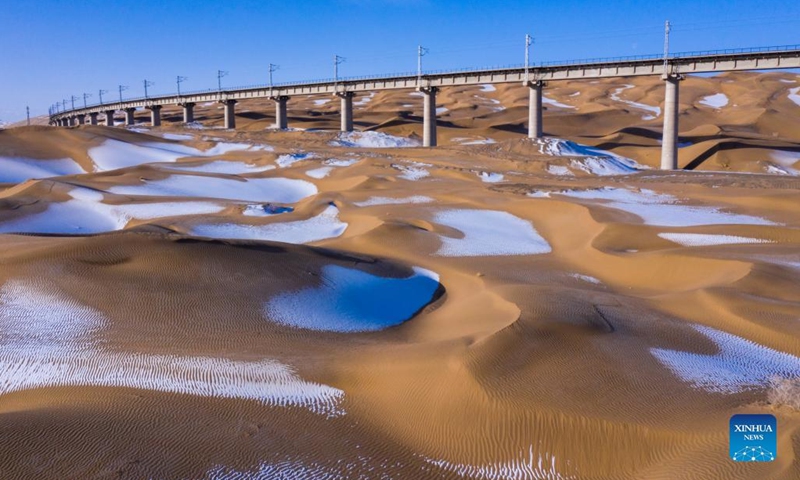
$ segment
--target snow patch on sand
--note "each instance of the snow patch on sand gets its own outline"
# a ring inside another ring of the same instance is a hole
[[[116,387],[141,389],[207,397],[230,398],[258,401],[266,405],[305,408],[320,415],[337,416],[346,413],[338,406],[344,395],[342,390],[300,379],[291,367],[272,360],[248,362],[216,357],[155,355],[104,350],[100,333],[108,321],[102,313],[78,302],[54,288],[39,282],[12,280],[0,287],[0,362],[0,395],[32,389],[55,387]]]
[[[290,213],[294,211],[293,207],[284,206],[268,204],[257,204],[253,205],[247,205],[241,213],[246,216],[262,217],[285,213]]]
[[[657,348],[650,348],[651,353],[664,365],[683,381],[692,384],[693,387],[711,392],[731,394],[764,388],[772,377],[793,378],[800,378],[800,358],[796,356],[772,349],[743,338],[705,326],[693,325],[694,329],[714,343],[716,347],[716,353],[705,354]]]
[[[319,179],[325,178],[333,169],[335,167],[329,166],[325,166],[307,171],[305,174],[312,178]]]
[[[388,197],[373,197],[361,202],[355,202],[354,204],[359,207],[363,207],[383,205],[415,204],[427,203],[434,202],[433,198],[426,196],[416,195],[414,196],[398,198]]]
[[[665,239],[682,245],[691,247],[696,246],[707,246],[733,244],[772,243],[773,241],[755,238],[727,235],[705,234],[683,233],[659,233],[658,236]]]
[[[121,230],[133,219],[146,220],[165,217],[210,214],[221,212],[225,208],[215,203],[207,202],[180,202],[136,203],[117,205],[102,203],[103,197],[102,193],[82,188],[77,188],[70,191],[71,201],[50,203],[44,211],[0,224],[0,233],[41,233],[64,234],[93,234]]]
[[[487,138],[463,137],[456,137],[451,139],[452,142],[457,143],[461,145],[480,145],[493,144],[497,142],[493,139]]]
[[[527,197],[532,198],[551,198],[550,193],[551,192],[545,191],[541,191],[537,190],[537,191],[530,192],[526,194]]]
[[[0,183],[20,183],[32,179],[39,179],[65,175],[82,174],[87,172],[71,158],[51,159],[47,160],[35,159],[20,157],[4,157],[0,156]]]
[[[563,480],[573,479],[576,477],[563,475],[556,469],[556,457],[548,453],[535,455],[531,444],[527,457],[522,451],[517,458],[501,463],[478,465],[452,463],[445,460],[432,459],[423,457],[430,464],[463,478],[486,480]]]
[[[492,92],[496,91],[496,87],[494,85],[490,84],[484,84],[479,86],[481,87],[480,91],[485,92]]]
[[[340,461],[333,464],[321,464],[314,462],[306,462],[295,460],[286,459],[272,462],[261,461],[258,465],[245,469],[240,469],[218,465],[209,470],[201,479],[206,480],[343,480],[350,477],[353,472],[353,467]],[[363,463],[369,462],[367,458],[359,458]],[[370,472],[375,474],[375,469],[370,465]]]
[[[338,217],[338,209],[331,204],[323,212],[316,216],[305,220],[286,222],[276,222],[260,225],[241,224],[233,223],[195,225],[190,231],[194,235],[214,238],[271,241],[298,244],[303,244],[337,237],[343,234],[349,224],[340,221]]]
[[[705,97],[699,101],[700,104],[714,108],[719,109],[724,107],[728,105],[729,99],[726,95],[722,93],[711,95]]]
[[[544,238],[540,236],[531,223],[507,212],[486,210],[448,210],[437,212],[434,217],[435,222],[460,231],[463,237],[459,238],[440,235],[442,244],[436,254],[440,256],[457,257],[515,255],[523,255],[547,253],[551,251],[551,247]]]
[[[582,157],[572,161],[570,166],[594,175],[619,175],[635,173],[639,170],[648,168],[630,159],[597,148],[579,144],[568,140],[553,138],[542,138],[534,141],[539,145],[539,150],[541,154],[553,156]]]
[[[788,98],[797,105],[800,106],[800,87],[794,87],[796,88],[789,89],[789,91]]]
[[[166,139],[171,140],[177,141],[192,140],[194,139],[194,135],[188,134],[161,133],[161,136]]]
[[[323,161],[324,166],[325,165],[337,167],[348,167],[354,165],[360,161],[357,159],[330,159]]]
[[[740,224],[755,225],[778,225],[772,221],[758,217],[742,214],[724,212],[717,207],[682,205],[678,203],[679,199],[671,195],[659,193],[647,189],[631,190],[624,188],[615,188],[605,187],[600,189],[578,190],[570,190],[554,193],[575,198],[590,200],[603,200],[600,205],[628,212],[641,218],[646,225],[653,225],[682,227],[706,225]]]
[[[212,198],[257,202],[293,203],[317,193],[317,187],[308,181],[282,178],[262,178],[238,179],[191,175],[172,175],[164,179],[149,181],[145,180],[143,184],[130,186],[126,185],[112,186],[108,192],[125,195],[170,196]]]
[[[574,176],[574,174],[569,168],[565,166],[555,165],[549,165],[547,169],[548,173],[555,175],[564,176]]]
[[[600,280],[592,276],[576,273],[572,273],[574,274],[570,274],[570,276],[577,279],[585,282],[594,284],[598,284],[598,285],[602,283]]]
[[[800,175],[800,170],[793,168],[796,163],[800,161],[800,152],[782,151],[773,151],[769,154],[772,160],[780,166],[768,165],[767,168],[769,173],[776,173],[788,175]],[[772,167],[772,171],[769,171],[770,167]]]
[[[298,162],[310,159],[316,156],[312,153],[296,153],[292,154],[287,154],[281,155],[276,159],[276,163],[279,167],[284,168],[288,167]]]
[[[504,175],[499,173],[487,172],[482,171],[477,173],[478,177],[480,178],[482,182],[487,183],[498,183],[504,181]]]
[[[622,99],[619,95],[624,91],[635,87],[629,84],[615,90],[609,97],[613,100],[618,101],[646,111],[652,112],[653,115],[644,116],[643,120],[651,120],[661,115],[661,108],[657,106],[653,106]]]
[[[173,162],[180,158],[185,157],[187,153],[179,153],[169,150],[123,142],[116,140],[110,138],[97,147],[93,147],[89,149],[88,153],[95,165],[95,170],[99,171],[114,170],[121,168],[131,167],[145,163],[162,162]]]
[[[238,161],[217,160],[199,165],[189,165],[177,163],[175,164],[159,165],[160,168],[175,171],[182,171],[206,173],[237,175],[252,173],[256,173],[275,169],[276,167],[272,165],[256,165]]]
[[[319,286],[279,295],[269,300],[264,306],[264,315],[277,323],[294,327],[322,331],[353,332],[376,331],[398,325],[408,320],[431,301],[439,286],[439,277],[435,273],[415,267],[412,275],[405,278],[390,278],[377,276],[358,270],[335,265],[325,265],[322,270]]]
[[[542,103],[545,104],[554,106],[559,108],[572,109],[577,109],[577,107],[559,102],[553,99],[543,96],[542,99]]]
[[[101,312],[80,303],[47,286],[42,282],[34,282],[18,280],[9,280],[0,289],[0,365],[5,357],[14,357],[40,354],[53,355],[70,353],[75,350],[86,350],[96,344],[92,337],[108,323]],[[0,367],[0,393],[9,372]]]
[[[411,181],[416,181],[429,176],[430,172],[422,167],[431,165],[417,162],[411,162],[411,165],[392,164],[391,167],[402,172],[402,174],[398,177]]]
[[[363,96],[357,101],[352,104],[355,106],[362,106],[366,105],[371,102],[374,97],[376,93],[374,92],[370,92],[367,96]]]
[[[213,147],[204,151],[181,144],[150,142],[142,144],[128,143],[113,139],[107,139],[100,145],[89,149],[87,153],[95,164],[96,171],[106,171],[157,162],[175,162],[178,158],[191,157],[218,156],[232,151],[245,150],[253,148],[252,144],[219,142]],[[257,146],[255,150],[262,150],[270,147],[266,146]]]
[[[361,132],[355,131],[353,132],[343,132],[338,135],[337,140],[330,142],[331,146],[373,148],[388,148],[415,147],[420,145],[420,142],[414,139],[395,136],[380,132],[370,131]]]

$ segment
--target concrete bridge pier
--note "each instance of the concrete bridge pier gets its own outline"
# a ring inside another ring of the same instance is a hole
[[[78,125],[84,125],[85,123],[85,115],[81,114],[81,115],[76,116]]]
[[[528,81],[524,83],[529,87],[529,109],[528,132],[528,137],[532,139],[538,139],[543,137],[543,112],[542,99],[545,82],[541,81]]]
[[[424,93],[423,125],[423,146],[428,147],[432,147],[437,145],[436,104],[436,93],[439,89],[436,87],[417,87],[417,91]]]
[[[277,96],[272,98],[276,104],[276,127],[283,130],[288,128],[287,103],[290,98],[289,96]]]
[[[114,118],[115,110],[109,110],[105,111],[105,122],[106,126],[113,127],[114,125]]]
[[[150,110],[151,116],[151,126],[156,127],[161,125],[161,117],[160,112],[163,106],[159,105],[151,105],[146,108]]]
[[[353,92],[337,92],[335,95],[341,98],[341,106],[340,110],[341,118],[341,123],[340,130],[343,132],[349,132],[353,131],[353,98],[356,94]]]
[[[93,112],[89,114],[90,121],[90,125],[98,125],[98,114],[97,112]]]
[[[193,111],[195,103],[190,102],[179,104],[183,109],[183,122],[186,124],[194,122],[194,115]]]
[[[678,141],[679,123],[678,119],[679,109],[679,82],[683,80],[683,76],[679,74],[670,74],[661,78],[665,81],[665,95],[662,142],[661,169],[668,170],[673,170],[678,168]]]
[[[229,129],[235,129],[235,105],[237,102],[237,100],[229,99],[220,101],[224,106],[224,128]]]
[[[124,108],[125,118],[125,125],[134,125],[135,123],[135,113],[136,109],[134,108],[126,108],[125,110]]]

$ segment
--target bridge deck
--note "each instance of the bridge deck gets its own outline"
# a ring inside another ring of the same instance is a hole
[[[129,108],[201,102],[315,94],[332,94],[338,91],[362,92],[395,89],[411,89],[419,86],[438,87],[522,82],[528,80],[550,81],[650,75],[660,75],[664,73],[664,59],[652,57],[544,65],[530,68],[527,76],[521,67],[501,69],[448,72],[424,75],[420,78],[410,75],[349,79],[339,81],[305,82],[277,85],[271,89],[265,86],[191,93],[182,95],[155,96],[93,106],[60,112],[50,118],[57,119],[62,117]],[[800,68],[800,45],[765,50],[722,52],[670,58],[668,62],[670,73],[690,74],[733,71]]]

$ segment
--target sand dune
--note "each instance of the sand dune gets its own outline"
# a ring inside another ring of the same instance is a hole
[[[442,91],[439,148],[419,148],[421,102],[406,90],[357,97],[356,134],[337,133],[337,103],[314,97],[291,99],[292,131],[275,131],[267,101],[243,101],[240,131],[221,131],[218,105],[197,105],[198,124],[184,130],[167,123],[178,111],[165,106],[162,128],[13,128],[0,131],[0,328],[0,464],[2,478],[105,478],[236,479],[273,478],[671,479],[800,478],[800,418],[796,409],[775,394],[776,379],[800,378],[800,238],[798,141],[792,75],[738,73],[686,80],[681,86],[681,164],[695,171],[657,171],[663,88],[657,78],[554,83],[546,89],[545,140],[524,139],[527,93],[520,85],[476,86]],[[780,425],[777,461],[754,466],[727,459],[727,424],[731,414],[774,413]]]

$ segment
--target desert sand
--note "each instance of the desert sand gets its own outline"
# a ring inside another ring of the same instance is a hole
[[[785,73],[739,73],[688,79],[681,86],[681,171],[659,171],[662,82],[646,78],[554,83],[546,89],[545,140],[526,139],[527,91],[518,85],[449,88],[439,95],[439,148],[419,148],[421,101],[412,91],[381,92],[356,98],[356,133],[338,133],[338,102],[325,97],[292,98],[289,131],[273,130],[273,108],[267,100],[237,104],[237,131],[222,130],[219,105],[197,105],[195,125],[181,126],[177,108],[163,109],[164,126],[54,128],[39,126],[0,129],[0,478],[318,479],[363,478],[578,479],[800,479],[800,123],[799,76]],[[728,419],[735,413],[772,413],[779,422],[777,461],[757,464],[733,462],[728,457]]]

